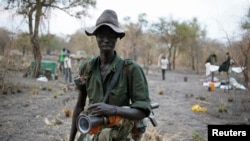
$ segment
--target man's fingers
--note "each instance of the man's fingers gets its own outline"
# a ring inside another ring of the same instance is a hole
[[[103,113],[99,110],[95,110],[97,111],[92,111],[91,114],[93,116],[101,116],[102,114]]]
[[[97,107],[99,105],[95,104],[92,104],[88,106],[88,109],[92,109]]]

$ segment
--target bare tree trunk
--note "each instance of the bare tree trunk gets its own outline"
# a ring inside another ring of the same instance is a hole
[[[35,65],[34,63],[33,73],[32,77],[36,78],[36,76],[37,78],[40,70],[41,62],[42,58],[39,44],[37,39],[33,38],[35,39],[32,39],[33,49],[34,61]]]
[[[195,60],[194,49],[194,45],[192,45],[190,46],[191,52],[191,66],[193,71],[195,71]]]
[[[173,57],[173,61],[172,66],[173,64],[173,70],[175,70],[175,66],[176,54],[176,50],[177,46],[174,47]]]
[[[250,51],[250,42],[249,42],[247,47],[245,51],[241,45],[241,48],[242,52],[245,58],[244,60],[243,67],[247,66],[248,66],[248,58]],[[250,68],[246,67],[247,68],[243,70],[244,79],[247,87],[248,87],[249,92],[250,91],[249,78],[249,73],[248,75],[249,69]]]
[[[133,45],[133,58],[136,62],[137,60],[137,56],[136,45],[136,41]]]
[[[194,63],[195,65],[195,60],[193,54],[191,57],[191,62],[192,60],[191,64],[192,62],[192,70],[195,71],[195,67]]]
[[[195,60],[196,64],[195,62],[196,68],[196,73],[199,74],[199,50],[198,46],[196,46],[195,55]]]
[[[38,37],[39,33],[39,29],[40,19],[42,11],[42,5],[40,0],[36,0],[37,4],[35,7],[31,7],[31,9],[28,15],[29,25],[29,30],[30,38],[32,45],[33,48],[34,62],[33,74],[32,77],[36,78],[38,75],[40,68],[42,58],[39,44]],[[33,32],[33,20],[32,16],[35,12],[35,20],[34,25],[35,23],[34,30]]]
[[[22,47],[22,52],[24,58],[26,51],[24,44]]]
[[[169,61],[168,68],[170,71],[172,68],[172,52],[173,46],[171,44],[170,47],[168,49],[169,53],[168,58]]]

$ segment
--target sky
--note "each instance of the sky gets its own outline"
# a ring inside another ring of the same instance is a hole
[[[71,17],[66,14],[61,12],[57,12],[52,14],[50,20],[43,29],[43,32],[48,32],[48,24],[49,26],[49,32],[61,36],[65,36],[70,35],[74,33],[78,30],[94,25],[96,20],[102,12],[106,9],[112,9],[116,11],[118,15],[118,19],[121,24],[125,17],[131,17],[132,21],[136,22],[139,14],[146,13],[146,19],[150,22],[156,22],[162,17],[168,18],[171,17],[175,20],[184,21],[190,21],[194,18],[197,18],[202,28],[205,28],[207,31],[207,37],[214,39],[221,40],[225,40],[227,35],[231,38],[235,38],[240,34],[239,30],[239,26],[246,14],[250,5],[250,0],[97,0],[96,8],[89,11],[91,18],[87,18],[80,20]],[[17,30],[21,29],[22,30],[27,30],[27,25],[23,23],[21,25],[21,20],[11,18],[10,13],[2,12],[0,14],[0,27],[7,27],[7,29]]]

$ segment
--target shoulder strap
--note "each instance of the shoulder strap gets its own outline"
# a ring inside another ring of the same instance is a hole
[[[122,60],[121,59],[117,66],[117,70],[115,72],[114,76],[113,76],[111,81],[110,84],[107,89],[104,97],[103,100],[104,104],[106,102],[109,95],[113,87],[116,82],[121,71],[123,67],[124,61]]]

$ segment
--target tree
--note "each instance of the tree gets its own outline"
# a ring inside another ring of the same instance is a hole
[[[21,33],[18,33],[15,41],[14,42],[15,46],[17,46],[20,51],[21,49],[21,51],[24,57],[25,54],[26,55],[27,55],[27,51],[32,49],[29,37],[29,34],[24,32]]]
[[[39,43],[41,47],[41,49],[46,50],[46,52],[49,56],[50,55],[52,51],[57,50],[59,50],[63,48],[66,48],[67,44],[64,39],[60,37],[53,34],[48,34],[40,36],[39,41]]]
[[[168,57],[167,57],[169,61],[168,68],[170,70],[171,70],[173,66],[173,69],[175,69],[176,47],[177,48],[179,43],[180,43],[179,37],[176,34],[176,28],[179,23],[180,22],[173,20],[170,16],[170,20],[168,22],[165,18],[161,17],[160,19],[159,17],[159,22],[152,24],[152,26],[151,30],[156,36],[159,35],[159,40],[163,47],[167,49],[167,51],[163,51],[162,53],[164,54],[168,53]]]
[[[3,56],[6,48],[6,47],[10,40],[10,33],[7,29],[3,28],[0,28],[0,52]]]
[[[200,26],[198,23],[196,18],[195,18],[190,22],[185,22],[185,21],[180,24],[177,24],[176,27],[176,34],[179,39],[180,42],[183,50],[187,53],[188,57],[190,57],[191,64],[190,65],[193,71],[197,70],[198,72],[198,64],[200,48],[199,39],[200,41],[201,37],[205,36],[205,30],[201,30]]]
[[[248,90],[250,90],[249,75],[250,58],[249,56],[250,52],[250,8],[249,6],[248,13],[247,12],[246,16],[241,25],[242,30],[243,28],[244,33],[242,39],[242,41],[240,45],[240,49],[243,55],[244,60],[242,64],[243,67],[247,67],[246,68],[243,72],[244,78],[245,78],[245,82],[248,87]]]
[[[190,22],[185,21],[181,22],[174,20],[170,17],[168,21],[166,18],[159,18],[159,22],[152,24],[152,26],[151,30],[155,33],[160,36],[159,41],[165,49],[166,51],[163,50],[162,53],[164,54],[168,53],[169,66],[168,69],[175,69],[175,63],[177,58],[181,53],[186,54],[190,57],[190,62],[185,61],[190,64],[193,70],[197,69],[198,63],[199,53],[199,40],[201,37],[205,37],[206,30],[201,30],[196,18],[195,18]]]
[[[74,52],[78,50],[83,50],[88,53],[88,56],[94,56],[98,54],[99,53],[98,51],[98,47],[96,45],[96,41],[95,37],[89,37],[84,33],[86,32],[79,31],[74,34],[70,36],[69,43],[70,48],[72,48],[75,50],[71,50]]]
[[[121,42],[125,43],[126,42],[126,49],[123,50],[126,50],[126,55],[128,55],[130,59],[131,58],[135,60],[137,60],[138,54],[138,50],[140,49],[139,42],[141,39],[143,35],[143,28],[147,26],[148,22],[146,19],[146,16],[148,16],[144,13],[142,13],[138,15],[138,21],[135,23],[131,22],[129,17],[124,18],[125,22],[127,22],[128,23],[124,25],[126,29],[126,39],[125,39]]]
[[[87,15],[87,9],[90,7],[95,7],[96,1],[97,0],[62,0],[58,1],[54,0],[7,0],[3,2],[5,6],[5,10],[15,10],[17,14],[18,14],[24,17],[24,19],[27,19],[28,26],[30,39],[32,45],[35,64],[33,70],[33,77],[37,77],[40,69],[42,57],[41,52],[39,41],[39,29],[41,22],[42,18],[46,19],[52,10],[60,10],[65,12],[72,16],[76,17],[77,18],[81,18],[81,16],[83,16]],[[74,9],[79,11],[73,13],[69,10]]]
[[[143,37],[143,42],[141,42],[141,47],[142,45],[143,49],[142,48],[140,54],[142,57],[143,61],[143,65],[146,72],[147,75],[148,73],[150,64],[151,66],[153,62],[154,53],[153,49],[155,48],[153,48],[154,42],[154,37],[153,37],[149,34],[145,34]]]

